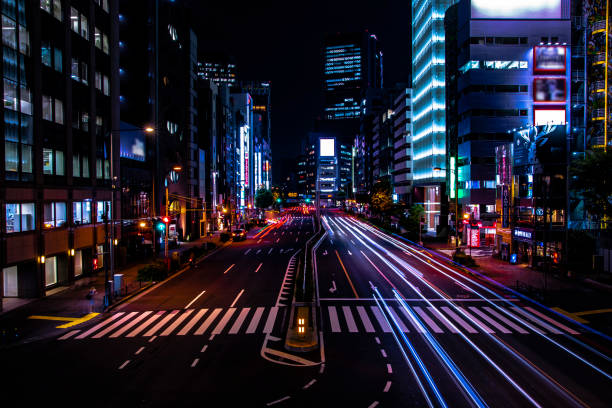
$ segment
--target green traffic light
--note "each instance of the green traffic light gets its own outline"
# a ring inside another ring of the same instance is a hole
[[[165,229],[165,225],[163,223],[159,223],[157,226],[158,229],[162,231]]]
[[[281,198],[278,198],[277,201],[279,203],[282,201]]]

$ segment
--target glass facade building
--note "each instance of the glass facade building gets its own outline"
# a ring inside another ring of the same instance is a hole
[[[417,193],[417,201],[422,200],[425,208],[427,229],[432,230],[440,223],[440,201],[434,202],[427,201],[432,197],[440,197],[439,186],[445,182],[446,143],[445,96],[445,47],[444,18],[446,10],[456,2],[453,0],[412,0],[412,39],[413,137],[413,178],[415,186],[422,187],[422,191]]]

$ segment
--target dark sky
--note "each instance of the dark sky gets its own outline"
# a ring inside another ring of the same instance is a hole
[[[222,51],[236,58],[239,79],[251,79],[268,80],[272,81],[272,141],[274,178],[278,180],[280,170],[298,154],[301,140],[312,127],[313,121],[320,114],[322,95],[322,64],[321,49],[326,32],[368,31],[375,34],[382,43],[384,80],[385,86],[391,86],[398,82],[407,82],[410,74],[410,2],[393,0],[357,0],[267,1],[249,2],[185,0],[193,6],[200,51]]]

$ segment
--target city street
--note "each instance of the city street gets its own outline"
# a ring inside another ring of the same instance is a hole
[[[4,368],[11,374],[5,382],[7,399],[28,406],[40,401],[73,405],[85,401],[92,406],[221,406],[433,406],[606,406],[611,367],[606,340],[543,309],[477,282],[460,271],[354,218],[331,212],[321,217],[327,234],[316,252],[321,340],[319,352],[303,355],[283,349],[295,267],[295,254],[314,233],[311,215],[291,215],[256,235],[214,253],[204,261],[92,321],[67,329],[51,328],[52,338],[0,350]],[[31,384],[38,384],[36,392],[29,392]]]

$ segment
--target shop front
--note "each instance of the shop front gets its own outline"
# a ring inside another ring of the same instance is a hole
[[[513,254],[516,254],[516,263],[527,263],[532,266],[534,253],[533,252],[535,244],[534,238],[536,237],[533,229],[521,227],[512,228],[512,242]]]

